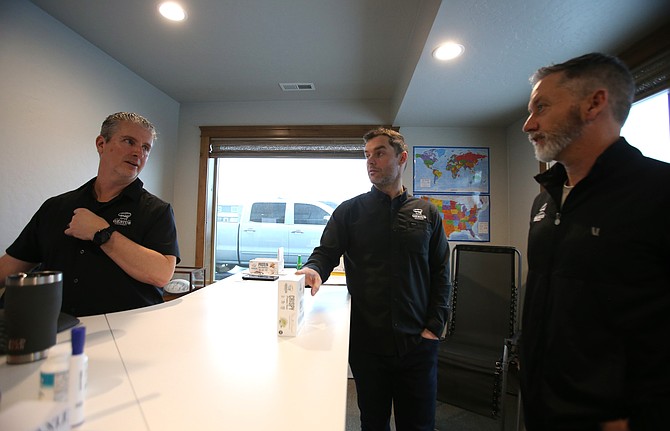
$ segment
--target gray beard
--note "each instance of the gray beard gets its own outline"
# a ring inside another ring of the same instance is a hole
[[[555,132],[549,132],[529,134],[529,139],[533,144],[536,160],[543,162],[550,162],[556,160],[560,153],[582,135],[584,124],[580,117],[578,108],[574,107],[570,111],[566,119],[565,123],[560,126]],[[538,136],[544,140],[544,145],[540,147],[533,142]]]
[[[534,145],[535,156],[538,161],[545,162],[549,162],[554,161],[559,154],[573,142],[573,137],[566,135],[545,134],[545,142],[543,146]]]

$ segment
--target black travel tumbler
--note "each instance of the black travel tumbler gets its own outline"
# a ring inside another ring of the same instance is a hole
[[[5,283],[5,316],[8,338],[7,353],[7,364],[18,364],[36,361],[45,358],[49,348],[56,344],[57,326],[62,300],[62,272],[56,271],[38,271],[31,273],[20,273],[7,276]]]

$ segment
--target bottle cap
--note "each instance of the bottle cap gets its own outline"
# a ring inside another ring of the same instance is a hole
[[[72,328],[71,333],[72,355],[80,355],[83,353],[84,349],[86,330],[85,326],[80,326]]]

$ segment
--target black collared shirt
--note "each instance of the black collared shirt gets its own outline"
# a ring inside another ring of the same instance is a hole
[[[8,255],[24,261],[41,263],[42,270],[57,270],[63,272],[63,298],[62,311],[75,316],[93,315],[141,307],[162,302],[162,296],[156,287],[135,280],[114,263],[102,250],[91,242],[68,236],[63,234],[76,208],[86,208],[103,218],[119,232],[134,242],[165,255],[175,255],[179,262],[179,252],[173,211],[170,205],[145,190],[141,181],[137,179],[123,190],[121,194],[109,202],[101,203],[95,199],[93,191],[94,178],[76,190],[48,199],[35,214],[16,240],[7,250]]]
[[[441,334],[446,322],[448,298],[450,290],[449,273],[449,248],[438,209],[429,202],[408,195],[407,191],[393,200],[373,186],[371,191],[344,202],[335,210],[323,232],[320,245],[314,251],[305,266],[318,270],[324,282],[339,261],[340,255],[344,255],[347,284],[352,300],[350,343],[352,347],[384,355],[403,354],[418,340],[423,329],[427,328],[437,336]]]

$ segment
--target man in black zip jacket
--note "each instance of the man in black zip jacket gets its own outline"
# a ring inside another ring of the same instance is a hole
[[[392,130],[381,128],[370,131],[364,136],[368,175],[373,186],[371,191],[348,200],[337,206],[325,228],[320,243],[298,274],[304,274],[313,296],[343,256],[351,300],[351,315],[349,361],[356,385],[362,431],[388,431],[392,407],[397,430],[434,431],[437,383],[437,356],[438,340],[443,334],[446,323],[448,298],[450,291],[448,258],[449,248],[438,208],[427,201],[411,196],[402,184],[401,176],[407,164],[408,150],[402,135]]]
[[[634,82],[627,67],[617,58],[595,53],[576,58],[564,63],[539,69],[532,78],[533,88],[528,106],[529,116],[523,127],[534,147],[537,160],[557,163],[535,178],[544,188],[532,205],[528,245],[528,274],[523,316],[520,365],[522,399],[527,430],[653,430],[670,429],[670,422],[664,412],[670,404],[670,232],[663,224],[670,213],[670,165],[645,157],[619,134],[627,117],[634,95]]]

